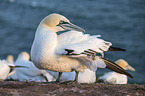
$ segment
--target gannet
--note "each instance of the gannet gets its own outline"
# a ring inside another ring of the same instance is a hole
[[[122,68],[116,64],[103,57],[103,53],[105,51],[110,51],[118,49],[120,48],[117,48],[111,47],[112,43],[103,40],[103,39],[98,38],[94,35],[95,36],[91,36],[88,34],[84,34],[85,30],[71,23],[70,22],[67,18],[59,14],[54,13],[45,17],[40,23],[36,31],[34,40],[31,49],[31,58],[36,67],[40,69],[44,69],[59,72],[59,76],[56,81],[60,81],[59,80],[62,74],[62,72],[70,72],[75,71],[76,73],[75,80],[73,81],[77,81],[78,77],[78,73],[84,71],[84,69],[89,69],[93,71],[97,71],[97,67],[102,68],[108,68],[110,69],[126,75],[130,77],[132,77],[131,75]],[[71,30],[58,35],[57,36],[57,32],[61,31],[65,31],[66,30]],[[96,53],[100,53],[102,56],[97,56]]]
[[[9,63],[14,64],[14,57],[12,55],[8,55],[6,59],[6,62]]]
[[[110,72],[106,73],[102,76],[99,77],[99,79],[104,81],[105,83],[116,84],[127,84],[127,82],[128,80],[126,75],[117,73],[115,72]],[[132,66],[131,66],[124,60],[122,59],[120,59],[115,62],[117,64],[126,70],[136,71],[135,70]]]
[[[91,83],[95,83],[96,81],[96,72],[89,69],[85,69],[84,72],[79,72],[78,77],[78,83],[86,83],[90,84]]]
[[[15,73],[15,71],[10,69],[12,68],[12,69],[16,66],[13,64],[9,63],[8,64],[6,60],[0,60],[0,81],[6,80],[9,76]]]
[[[12,55],[8,55],[6,60],[0,60],[0,81],[1,81],[5,80],[9,78],[9,76],[13,75],[16,71],[13,69],[16,68],[25,67],[23,66],[15,66],[13,63],[13,56]]]
[[[30,82],[28,81],[43,82],[48,82],[55,81],[55,78],[49,74],[46,70],[40,70],[34,66],[33,62],[29,61],[30,57],[28,53],[26,52],[21,52],[18,56],[17,61],[16,59],[15,64],[16,66],[20,66],[22,65],[28,68],[20,68],[22,69],[18,68],[15,68],[16,72],[16,73],[9,77],[13,80],[26,81]]]

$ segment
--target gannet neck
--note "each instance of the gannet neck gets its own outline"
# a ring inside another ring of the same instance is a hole
[[[35,37],[31,50],[31,58],[34,63],[35,63],[38,68],[40,66],[37,66],[37,64],[39,65],[40,62],[46,62],[43,60],[50,60],[56,57],[55,54],[55,50],[57,43],[57,34],[52,30],[48,27],[46,26],[39,26],[36,32]]]
[[[36,32],[35,36],[35,40],[33,40],[38,42],[36,43],[42,44],[38,46],[41,47],[46,48],[50,50],[55,48],[57,44],[57,34],[47,26],[43,25],[41,26],[39,26]]]

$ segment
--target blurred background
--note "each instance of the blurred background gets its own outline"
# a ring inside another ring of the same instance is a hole
[[[87,33],[94,35],[94,34],[98,34],[102,35],[102,39],[112,42],[114,46],[120,47],[126,49],[126,52],[106,52],[105,57],[113,61],[114,61],[120,58],[124,59],[132,66],[136,69],[136,72],[127,71],[135,77],[132,79],[129,78],[129,83],[145,84],[145,0],[0,0],[0,59],[5,59],[9,54],[14,55],[15,59],[20,52],[25,51],[30,53],[31,46],[33,41],[36,29],[38,25],[43,18],[51,13],[57,13],[61,14],[65,16],[73,23],[85,29]],[[100,69],[96,72],[98,76],[103,74],[105,72],[110,71],[106,69]]]

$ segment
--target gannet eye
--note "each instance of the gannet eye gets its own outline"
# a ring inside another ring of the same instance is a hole
[[[61,20],[59,23],[60,24],[67,24],[69,23]]]
[[[60,24],[66,23],[65,22],[61,20],[59,23]]]
[[[62,20],[61,20],[57,26],[60,26],[64,24],[69,24],[69,23]]]

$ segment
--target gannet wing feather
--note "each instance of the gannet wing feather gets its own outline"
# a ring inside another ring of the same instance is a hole
[[[108,49],[112,44],[109,42],[103,40],[99,38],[96,37],[98,36],[91,36],[88,34],[83,34],[82,32],[74,31],[70,31],[68,32],[63,33],[59,35],[58,36],[58,43],[56,49],[56,53],[60,55],[64,54],[65,55],[72,57],[88,56],[92,56],[96,54],[97,53],[101,53],[103,56],[103,51],[107,51]]]
[[[110,46],[108,50],[109,51],[126,51],[126,50],[121,48]]]

